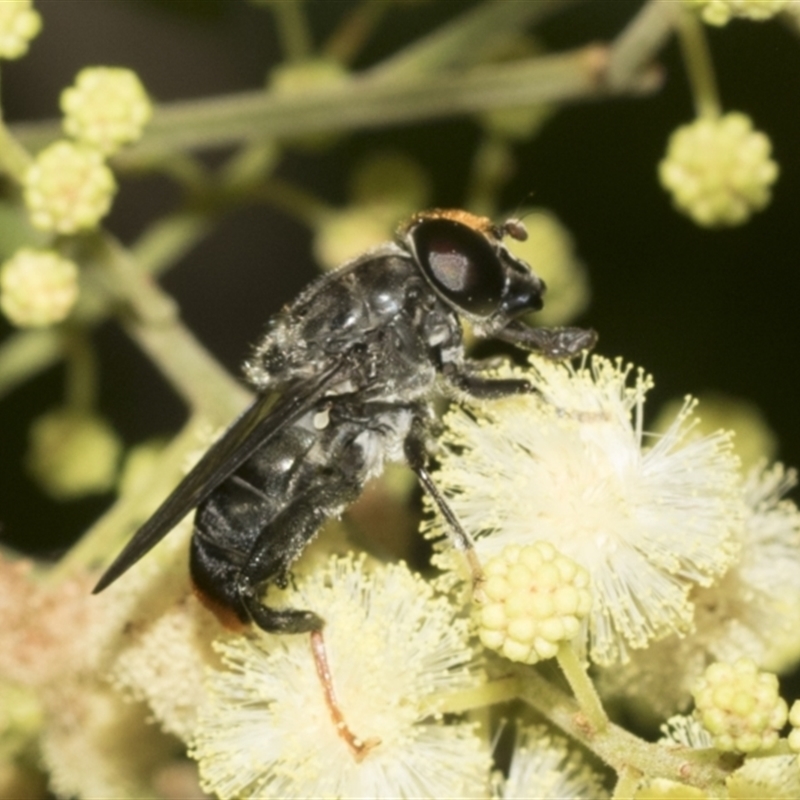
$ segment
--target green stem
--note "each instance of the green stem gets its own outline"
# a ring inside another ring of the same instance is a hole
[[[696,14],[684,9],[678,9],[676,20],[679,39],[695,105],[697,117],[715,119],[721,115],[721,104],[717,88],[713,65],[703,24]]]
[[[226,372],[180,321],[175,303],[135,263],[130,254],[110,236],[98,235],[88,246],[88,251],[81,260],[103,285],[112,297],[123,303],[129,312],[123,323],[129,335],[147,354],[193,411],[200,413],[216,424],[227,423],[238,414],[250,398],[249,393]]]
[[[674,3],[657,0],[649,0],[639,11],[614,41],[607,74],[609,84],[613,86],[627,84],[638,74],[653,68],[653,59],[673,34],[676,23],[676,15],[680,10]]]
[[[574,701],[531,669],[517,671],[520,681],[521,699],[590,750],[619,773],[630,767],[652,778],[659,777],[705,789],[721,789],[730,771],[719,758],[712,762],[696,757],[692,749],[647,743],[611,722],[601,732],[589,724],[585,714]]]
[[[0,399],[31,377],[57,362],[62,354],[62,343],[57,329],[49,329],[21,331],[11,334],[0,347]]]
[[[85,331],[77,328],[65,331],[64,336],[64,352],[66,356],[67,377],[66,396],[66,404],[72,411],[89,414],[95,407],[97,390],[97,377],[96,362],[91,343]]]
[[[163,156],[189,148],[208,148],[261,138],[297,136],[378,128],[488,110],[539,103],[571,101],[627,93],[649,93],[660,85],[652,75],[638,75],[625,85],[608,87],[603,78],[608,61],[608,49],[598,45],[591,45],[577,50],[501,64],[484,65],[468,71],[457,71],[400,81],[352,79],[340,86],[289,95],[259,91],[221,97],[171,103],[158,107],[144,140],[115,157],[115,165],[132,168],[142,163],[151,163],[155,154]],[[58,135],[54,123],[22,125],[13,130],[27,146],[35,146]]]
[[[352,63],[373,31],[387,11],[393,7],[394,3],[390,0],[363,0],[360,4],[348,14],[331,35],[323,46],[322,51],[326,57],[345,65]]]
[[[596,732],[604,731],[608,724],[608,719],[594,685],[589,677],[585,667],[578,657],[573,646],[568,642],[561,642],[556,658],[588,722]]]
[[[431,700],[431,713],[460,713],[516,699],[521,691],[518,677],[510,677],[488,682],[474,688],[436,695]]]
[[[633,768],[627,767],[620,771],[617,782],[613,791],[612,800],[633,800],[636,791],[643,777],[639,771]]]
[[[489,0],[466,12],[404,48],[397,54],[389,57],[368,71],[369,78],[393,81],[423,76],[446,69],[474,64],[495,42],[501,42],[553,14],[563,10],[574,4],[577,0],[538,0],[534,2],[500,2]]]
[[[143,272],[158,275],[185,256],[212,228],[212,220],[208,214],[191,211],[179,211],[157,220],[141,235],[131,249],[132,258]]]
[[[277,178],[269,178],[249,193],[249,199],[255,202],[262,202],[280,210],[301,221],[310,228],[314,228],[329,210],[328,205],[315,196],[292,184]]]
[[[286,59],[290,61],[300,61],[309,57],[313,50],[311,38],[301,0],[273,0],[270,5],[276,20],[280,40],[282,44]]]

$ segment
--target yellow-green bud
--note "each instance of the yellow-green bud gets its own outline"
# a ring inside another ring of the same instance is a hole
[[[778,165],[770,158],[771,144],[766,134],[753,130],[751,119],[742,113],[733,112],[716,119],[702,118],[680,127],[671,135],[666,156],[658,165],[661,184],[672,194],[674,205],[703,227],[731,226],[743,223],[755,212],[766,206],[771,196],[770,188],[778,176]]]
[[[732,18],[737,17],[757,21],[762,21],[773,17],[787,7],[789,0],[684,0],[685,4],[699,9],[703,19],[708,25],[721,26],[726,25]]]
[[[350,206],[341,210],[325,213],[315,231],[313,249],[316,260],[325,269],[334,269],[349,259],[354,257],[373,247],[391,239],[398,220],[398,211],[396,207],[378,205],[374,206]]]
[[[358,163],[351,178],[350,197],[355,205],[366,206],[372,204],[395,206],[399,216],[415,212],[427,205],[430,194],[430,181],[424,170],[416,160],[401,152],[378,152],[368,156]]]
[[[105,67],[85,67],[77,76],[74,85],[63,91],[59,102],[64,115],[63,126],[67,135],[96,148],[106,155],[114,153],[123,145],[138,140],[152,113],[152,105],[137,75],[129,69]]]
[[[73,307],[79,293],[78,269],[74,263],[53,251],[22,248],[3,264],[0,270],[0,307],[8,319],[14,324],[21,327],[39,327],[54,324],[65,319]]]
[[[27,52],[30,41],[39,33],[42,24],[40,14],[33,9],[31,0],[3,0],[0,4],[0,58],[11,59],[16,59],[22,56]]]
[[[31,427],[26,463],[30,472],[51,495],[60,499],[66,499],[107,491],[113,487],[122,444],[110,425],[101,418],[68,410],[56,410],[36,419]]]
[[[482,588],[483,597],[477,609],[479,636],[484,645],[512,660],[530,664],[555,656],[561,643],[575,637],[580,627],[580,621],[591,609],[591,596],[588,590],[590,579],[587,571],[545,541],[523,546],[511,545],[484,564],[486,581]]]
[[[105,165],[102,154],[98,149],[61,140],[54,143],[41,152],[27,171],[24,182],[24,195],[31,221],[37,228],[64,234],[71,234],[83,229],[93,228],[108,213],[116,188],[116,182],[109,168]]]
[[[714,738],[714,745],[718,750],[748,753],[772,747],[777,741],[780,730],[786,722],[788,713],[786,702],[780,697],[777,677],[773,673],[761,672],[752,660],[743,658],[732,664],[721,662],[710,665],[695,686],[693,693],[696,706],[695,714]]]

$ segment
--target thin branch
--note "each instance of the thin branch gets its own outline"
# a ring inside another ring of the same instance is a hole
[[[466,72],[456,72],[401,81],[354,79],[342,86],[289,95],[257,91],[200,100],[180,101],[158,107],[144,140],[115,158],[116,166],[133,167],[157,153],[164,155],[185,149],[215,147],[260,138],[298,136],[315,133],[373,129],[495,109],[543,103],[585,100],[618,94],[648,94],[660,87],[660,75],[652,71],[637,74],[627,83],[611,87],[605,79],[610,50],[602,45],[591,45],[563,53],[506,63],[479,66]],[[58,122],[17,125],[13,131],[28,148],[36,148],[59,135]]]

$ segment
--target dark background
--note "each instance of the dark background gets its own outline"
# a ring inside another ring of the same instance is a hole
[[[655,176],[671,130],[692,118],[693,106],[675,43],[662,54],[667,77],[663,91],[650,97],[580,104],[563,108],[534,141],[517,146],[518,173],[506,189],[504,206],[514,208],[532,191],[535,203],[551,208],[572,232],[593,284],[592,305],[580,322],[601,332],[600,352],[639,364],[656,376],[651,408],[668,398],[711,389],[755,400],[780,438],[780,460],[800,466],[796,346],[800,339],[798,247],[800,180],[800,38],[776,20],[765,24],[735,23],[709,34],[725,110],[744,110],[771,137],[781,172],[770,207],[734,231],[706,231],[674,212]],[[60,92],[83,66],[99,63],[135,68],[150,93],[159,101],[215,95],[262,86],[267,70],[282,58],[271,14],[242,1],[48,0],[37,2],[45,27],[24,60],[2,64],[3,107],[9,121],[55,117]],[[291,218],[262,206],[236,212],[162,280],[179,302],[187,325],[234,372],[268,317],[315,275],[308,230]],[[20,468],[29,421],[61,401],[63,370],[54,367],[0,402],[0,537],[29,553],[54,555],[68,546],[113,498],[109,496],[59,504],[42,495]],[[411,152],[428,170],[434,185],[433,205],[462,206],[468,165],[479,136],[478,126],[468,118],[352,135],[328,151],[313,155],[289,153],[280,173],[332,202],[344,202],[346,178],[352,164],[367,151],[386,144]],[[129,444],[177,430],[186,412],[155,370],[111,322],[95,333],[101,362],[101,408]],[[576,6],[543,27],[542,38],[555,49],[613,38],[640,4],[632,0],[595,0]],[[404,5],[389,13],[356,66],[367,66],[472,4],[442,1]],[[125,241],[132,241],[147,223],[175,205],[179,193],[163,178],[125,179],[108,226]],[[321,41],[352,2],[307,2],[316,40]],[[10,329],[0,322],[0,337]]]

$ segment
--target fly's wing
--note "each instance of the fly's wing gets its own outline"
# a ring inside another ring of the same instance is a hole
[[[259,396],[255,401],[205,454],[143,526],[139,529],[99,580],[93,591],[98,594],[124,573],[170,532],[185,515],[195,508],[255,452],[283,428],[307,412],[335,382],[347,359],[343,358],[314,378],[292,385],[276,399],[274,395]]]

